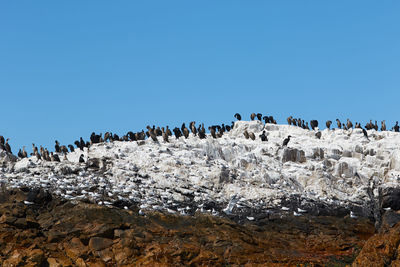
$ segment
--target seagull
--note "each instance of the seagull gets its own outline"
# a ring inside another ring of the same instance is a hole
[[[295,216],[301,216],[303,214],[299,213],[298,213],[294,211],[293,214]]]
[[[287,207],[282,207],[281,210],[285,211],[289,211],[291,209]]]
[[[382,208],[386,211],[390,211],[391,209],[391,207]]]
[[[358,215],[357,217],[353,211],[350,211],[350,218],[354,218],[354,219],[358,218]]]
[[[299,208],[296,210],[300,213],[306,213],[307,211],[308,210],[304,210],[300,208]]]

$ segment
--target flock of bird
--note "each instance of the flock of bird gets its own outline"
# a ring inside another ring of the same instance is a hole
[[[32,143],[32,153],[29,155],[48,161],[60,162],[59,154],[64,154],[64,160],[67,160],[66,153],[73,152],[77,149],[83,151],[86,146],[87,150],[92,144],[117,141],[142,141],[149,137],[155,142],[159,142],[158,137],[162,137],[164,142],[168,142],[173,132],[176,139],[183,137],[188,139],[190,132],[201,139],[206,139],[206,131],[203,123],[196,127],[196,122],[191,121],[188,128],[184,122],[180,128],[176,127],[171,131],[168,126],[164,127],[146,126],[147,131],[134,132],[130,131],[121,137],[114,133],[106,132],[104,136],[93,132],[90,137],[90,141],[84,141],[82,137],[74,142],[76,148],[71,144],[67,145],[61,145],[56,139],[55,144],[55,152],[49,152],[47,148],[39,147]],[[290,115],[287,119],[287,124],[310,130],[318,129],[318,120],[311,120],[310,124],[299,118],[294,118]],[[231,125],[213,125],[208,128],[211,138],[221,138],[225,132],[229,132],[234,126],[235,122],[232,121]],[[264,116],[260,113],[253,113],[249,116],[252,121],[257,119],[266,123],[276,124],[277,123],[273,116]],[[377,122],[373,123],[371,119],[363,128],[360,123],[356,122],[354,128],[359,128],[363,130],[364,136],[368,139],[367,130],[375,129],[377,131],[379,130]],[[9,143],[9,138],[6,139],[0,135],[0,149],[12,154],[11,147]],[[339,119],[336,119],[338,129],[348,130],[353,128],[353,124],[348,118],[346,123],[342,123]],[[252,132],[245,130],[243,134],[245,138],[255,140],[257,136]],[[18,158],[24,158],[29,157],[24,147],[18,151]],[[259,137],[263,142],[268,141],[265,129]],[[400,128],[396,120],[396,124],[392,127],[391,131],[399,132]],[[381,131],[387,131],[385,120],[381,121]],[[290,134],[283,142],[282,146],[287,146],[291,138]],[[328,120],[325,125],[329,130],[332,125],[332,121]],[[233,116],[239,121],[243,118],[237,113]],[[85,162],[83,155],[82,153],[78,161],[82,163]],[[317,138],[321,138],[321,132],[317,131],[315,135]]]

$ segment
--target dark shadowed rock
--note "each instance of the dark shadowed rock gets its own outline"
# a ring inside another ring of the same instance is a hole
[[[382,191],[382,198],[381,207],[383,208],[387,208],[389,207],[393,209],[394,210],[400,210],[400,188],[383,188]]]

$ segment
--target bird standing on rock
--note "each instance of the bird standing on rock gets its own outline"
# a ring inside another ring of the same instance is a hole
[[[241,115],[238,113],[237,112],[234,116],[239,122],[241,119]]]
[[[285,139],[284,139],[283,143],[283,147],[287,146],[290,140],[291,136],[290,135]]]
[[[336,119],[337,125],[340,130],[342,127],[342,125],[339,119]]]
[[[267,137],[265,133],[265,129],[260,136],[259,134],[259,136],[262,142],[263,141],[264,143],[264,141],[268,141]]]
[[[249,132],[248,134],[247,130],[243,130],[245,131],[243,133],[246,139],[249,139]]]

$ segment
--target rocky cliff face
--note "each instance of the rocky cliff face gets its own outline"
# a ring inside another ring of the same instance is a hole
[[[209,137],[202,139],[192,135],[188,138],[171,139],[168,143],[147,140],[138,142],[116,142],[95,144],[88,149],[60,155],[61,162],[48,162],[32,157],[20,160],[0,150],[0,180],[3,190],[1,217],[2,259],[5,266],[19,263],[27,265],[48,264],[53,266],[94,264],[141,265],[177,264],[186,265],[267,264],[327,263],[335,260],[351,262],[359,250],[364,248],[354,264],[366,264],[369,253],[382,254],[374,245],[363,246],[366,239],[385,224],[385,214],[389,208],[394,212],[400,210],[400,137],[399,133],[368,131],[368,140],[359,129],[321,131],[321,136],[316,136],[316,132],[286,125],[264,124],[258,121],[246,122],[236,122],[234,129],[217,139]],[[390,251],[382,262],[395,262],[398,244],[394,236],[394,242],[382,245]],[[258,136],[265,130],[269,141],[245,139],[243,134],[245,130]],[[375,238],[389,238],[396,233],[395,227],[385,235],[381,232]],[[283,147],[282,142],[289,135],[293,136],[288,145]],[[86,163],[77,162],[82,153]],[[68,254],[69,243],[74,246]]]
[[[200,213],[191,216],[173,215],[156,212],[138,216],[137,210],[127,210],[116,207],[107,207],[94,204],[59,199],[42,190],[31,190],[24,188],[8,191],[2,191],[0,195],[0,266],[195,266],[253,266],[257,265],[282,266],[294,266],[305,263],[325,265],[330,264],[337,266],[351,263],[365,242],[374,232],[374,225],[366,219],[355,220],[348,217],[309,216],[277,218],[272,220],[267,218],[261,219],[256,223],[250,222],[239,224],[231,220]]]

